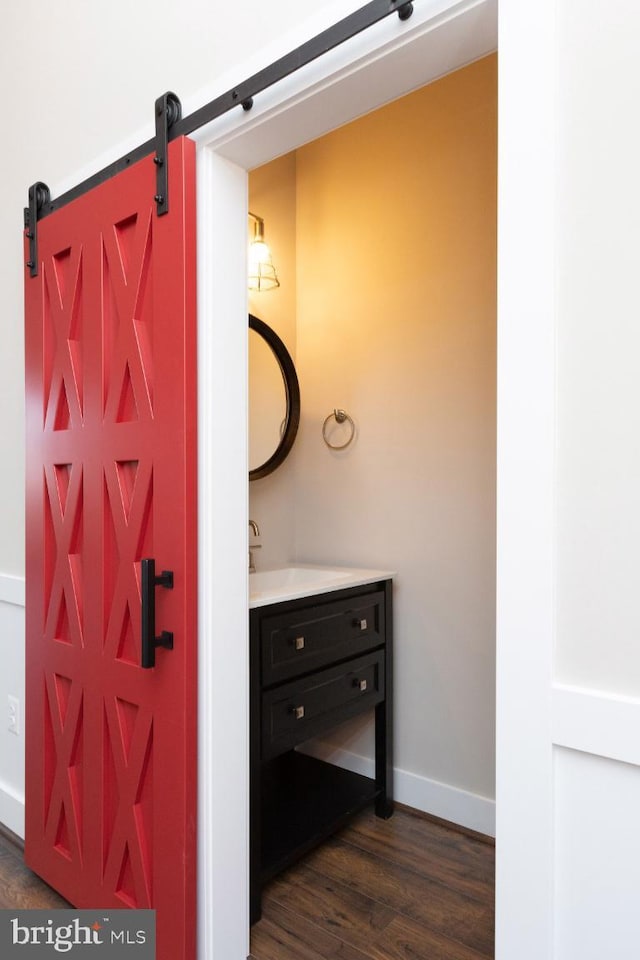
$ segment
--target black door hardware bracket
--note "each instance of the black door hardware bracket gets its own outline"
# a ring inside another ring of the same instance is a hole
[[[24,208],[24,221],[25,235],[29,242],[29,257],[25,264],[29,269],[31,278],[37,276],[38,272],[37,222],[39,213],[42,208],[50,199],[50,189],[44,182],[37,182],[29,187],[28,195],[29,205]]]
[[[168,186],[168,155],[169,129],[182,118],[181,102],[173,92],[169,91],[155,101],[155,151],[154,162],[156,166],[156,192],[154,199],[157,205],[157,216],[167,214],[169,209]]]

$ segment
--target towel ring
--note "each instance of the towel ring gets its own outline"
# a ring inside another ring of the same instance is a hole
[[[325,443],[331,450],[340,450],[344,449],[350,445],[354,438],[355,432],[355,425],[353,419],[342,409],[335,408],[332,413],[327,416],[323,423],[322,434]],[[327,436],[327,426],[333,418],[339,425],[347,421],[350,425],[350,434],[347,440],[341,444],[334,444],[330,442]]]

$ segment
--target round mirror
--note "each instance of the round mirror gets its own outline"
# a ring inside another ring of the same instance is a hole
[[[291,356],[279,336],[266,323],[249,313],[249,481],[265,477],[282,463],[291,449],[298,429],[300,416],[300,394],[297,376]]]

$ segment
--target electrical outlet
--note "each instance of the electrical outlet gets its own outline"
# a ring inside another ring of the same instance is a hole
[[[20,719],[20,702],[18,698],[8,694],[8,731],[14,735],[19,736],[21,732]]]

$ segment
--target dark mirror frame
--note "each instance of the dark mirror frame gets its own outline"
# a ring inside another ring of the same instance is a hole
[[[280,368],[283,378],[286,396],[286,408],[285,425],[280,442],[274,452],[263,464],[249,471],[249,481],[259,479],[271,473],[282,463],[289,453],[292,447],[298,430],[300,418],[300,394],[298,378],[293,361],[284,343],[271,327],[254,315],[248,314],[249,327],[261,336],[271,348]]]

